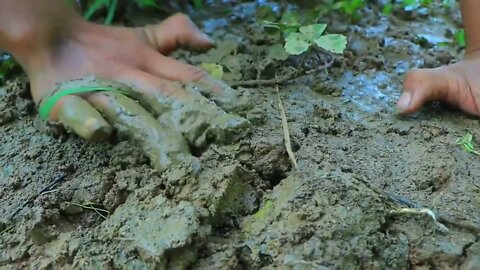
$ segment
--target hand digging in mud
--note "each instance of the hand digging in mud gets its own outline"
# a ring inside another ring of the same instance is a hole
[[[431,69],[420,69],[409,72],[405,78],[403,92],[396,106],[401,114],[407,114],[415,112],[425,103],[429,101],[443,101],[455,106],[470,114],[480,116],[480,17],[477,12],[480,10],[480,1],[474,0],[463,0],[461,2],[463,19],[466,33],[467,45],[465,59],[457,63],[447,66]]]
[[[193,166],[198,163],[189,151],[189,146],[202,147],[212,140],[233,140],[249,125],[246,119],[230,113],[245,104],[231,88],[209,76],[201,69],[165,56],[178,48],[200,51],[204,51],[214,46],[212,40],[198,29],[185,15],[177,14],[157,25],[150,25],[143,28],[109,27],[87,22],[62,0],[16,1],[0,0],[0,48],[10,52],[22,66],[29,76],[32,96],[44,117],[50,121],[59,122],[82,137],[91,140],[102,140],[110,136],[114,127],[139,141],[157,170],[162,171],[174,164],[181,163]]]

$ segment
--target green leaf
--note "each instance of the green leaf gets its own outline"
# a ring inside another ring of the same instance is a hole
[[[334,53],[342,53],[345,49],[347,44],[347,40],[345,36],[340,34],[329,34],[322,36],[314,40],[316,45],[324,49]]]
[[[419,6],[418,0],[403,0],[403,4],[405,12],[406,11],[412,11],[418,8]]]
[[[322,35],[327,26],[326,24],[311,24],[313,25],[304,26],[300,27],[299,31],[308,39],[312,41],[313,41],[318,38]]]
[[[386,4],[383,8],[382,13],[385,15],[391,15],[393,12],[393,8],[394,8],[393,4],[389,3],[390,4]]]
[[[282,61],[287,59],[289,55],[281,44],[277,43],[268,48],[267,51],[267,59],[275,60],[279,61],[278,60]]]
[[[109,6],[110,2],[109,0],[96,0],[92,3],[91,3],[87,9],[84,14],[84,19],[86,20],[90,20],[93,15],[98,11],[103,8]]]
[[[204,9],[205,8],[204,1],[202,0],[193,0],[193,5],[195,9],[200,10]]]
[[[224,74],[223,67],[220,65],[213,63],[203,63],[199,66],[206,71],[214,78],[220,80],[222,79]]]
[[[286,43],[285,44],[285,49],[289,54],[294,55],[299,55],[305,52],[310,48],[311,44],[310,42],[303,34],[296,32],[297,33],[292,33],[288,35],[285,39]]]
[[[135,1],[140,8],[151,8],[158,9],[159,7],[155,0],[135,0]]]
[[[460,29],[459,31],[455,33],[455,40],[457,44],[461,47],[465,47],[466,45],[465,37],[465,33],[464,29]]]
[[[299,26],[300,24],[300,19],[301,17],[298,12],[294,11],[289,11],[291,12],[285,12],[282,16],[280,23],[291,26]]]

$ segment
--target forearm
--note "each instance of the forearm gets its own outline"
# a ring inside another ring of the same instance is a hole
[[[77,12],[63,0],[0,0],[0,49],[5,50],[13,54],[21,54],[49,44],[56,41],[56,39],[69,34],[73,24],[82,20]]]
[[[461,0],[461,7],[466,36],[466,40],[467,46],[466,50],[468,54],[469,53],[480,51],[480,0]]]

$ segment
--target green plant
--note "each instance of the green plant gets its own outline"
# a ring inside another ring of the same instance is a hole
[[[201,10],[205,8],[205,5],[204,0],[193,0],[192,3],[194,8],[198,10]]]
[[[363,8],[365,4],[364,0],[345,0],[341,1],[338,1],[338,7],[344,14],[348,15],[356,20],[360,18],[359,17],[358,11]]]
[[[462,48],[466,46],[465,36],[465,32],[464,29],[460,29],[455,33],[454,38],[454,40],[457,45]]]
[[[7,55],[1,55],[0,53],[0,83],[4,81],[19,69],[19,67],[15,60],[11,57]]]
[[[383,14],[387,15],[391,15],[393,13],[394,5],[391,3],[387,3],[389,4],[384,5],[382,11]]]
[[[382,13],[386,15],[391,15],[396,7],[402,8],[406,11],[413,11],[418,9],[422,7],[429,7],[433,4],[433,0],[398,0],[396,1],[392,1],[389,3],[387,3],[383,6]],[[441,4],[440,5],[445,8],[450,6],[451,4],[451,0],[443,0]]]
[[[101,10],[106,9],[107,14],[104,20],[104,24],[112,24],[118,4],[118,0],[88,0],[86,4],[87,7],[83,15],[86,20],[90,20],[93,16],[93,15]],[[133,0],[140,8],[159,8],[155,1],[156,0]]]
[[[347,40],[345,36],[340,34],[323,34],[327,26],[326,24],[314,24],[302,26],[298,22],[298,20],[285,21],[285,20],[279,23],[265,22],[265,26],[276,28],[282,31],[285,39],[285,45],[284,45],[286,52],[292,55],[299,55],[304,53],[311,49],[312,46],[317,46],[333,53],[343,53],[347,44]]]
[[[107,9],[107,15],[104,20],[104,24],[111,24],[113,20],[117,6],[118,3],[117,0],[90,0],[92,1],[88,1],[86,10],[84,13],[84,17],[86,20],[90,20],[96,12],[97,12],[102,9]]]
[[[460,146],[466,151],[473,154],[480,156],[480,152],[479,152],[474,149],[473,142],[473,135],[469,133],[466,134],[466,135],[461,138],[458,138],[455,143]]]
[[[360,19],[359,11],[365,7],[365,0],[340,0],[342,1],[334,0],[325,0],[321,2],[323,3],[317,5],[311,12],[312,15],[308,15],[311,13],[307,13],[307,16],[314,16],[314,14],[317,14],[316,19],[320,18],[332,11],[338,11],[348,16],[352,21],[356,21]]]
[[[432,4],[432,0],[403,0],[402,3],[405,11],[411,11],[417,9],[421,7],[427,7],[431,5]]]

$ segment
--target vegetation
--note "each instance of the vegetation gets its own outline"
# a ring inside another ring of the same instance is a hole
[[[460,146],[466,151],[473,154],[480,156],[480,152],[475,150],[473,144],[473,135],[469,133],[468,133],[464,136],[456,140],[456,144]]]
[[[284,13],[279,21],[275,22],[268,20],[263,20],[264,27],[271,28],[281,31],[284,38],[284,47],[287,53],[291,55],[299,55],[309,51],[312,47],[316,46],[332,53],[343,53],[347,44],[347,40],[345,36],[340,34],[324,34],[327,24],[316,23],[317,19],[311,17],[310,18],[302,18],[298,12],[294,11],[290,11]],[[276,17],[270,12],[263,11],[265,17],[272,19]],[[256,17],[261,17],[258,13]]]
[[[287,10],[278,15],[269,5],[260,6],[257,11],[257,20],[263,24],[268,31],[275,30],[280,31],[283,37],[283,45],[286,52],[290,55],[299,55],[306,54],[313,50],[323,50],[333,53],[342,53],[346,47],[347,43],[346,36],[339,34],[324,34],[328,24],[322,23],[329,14],[338,13],[343,15],[354,23],[359,19],[361,13],[368,3],[363,0],[324,0],[300,15],[297,11]],[[85,19],[91,20],[100,16],[105,24],[111,24],[116,18],[119,5],[119,0],[86,0],[82,2],[84,8],[83,15]],[[430,8],[435,2],[431,0],[393,0],[383,6],[383,14],[390,15],[396,9],[400,8],[409,12],[422,8]],[[4,55],[0,55],[0,83],[8,77],[15,71],[20,69],[13,59]],[[465,33],[463,29],[458,29],[454,34],[451,42],[437,45],[461,48],[465,47]],[[130,3],[144,9],[161,9],[155,0],[135,0]],[[223,76],[222,66],[211,63],[206,63],[202,66],[218,78]],[[205,0],[192,0],[190,5],[197,10],[205,8]],[[452,0],[443,0],[441,4],[444,8],[451,6]],[[66,0],[72,2],[74,0]]]
[[[4,82],[7,79],[13,75],[16,71],[20,70],[20,68],[13,58],[6,54],[0,54],[0,83]]]

